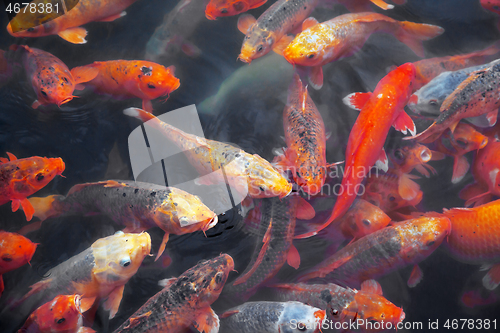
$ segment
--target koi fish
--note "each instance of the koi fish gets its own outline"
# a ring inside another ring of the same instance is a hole
[[[406,21],[397,21],[384,15],[376,13],[356,13],[341,15],[322,23],[313,18],[306,19],[302,25],[302,31],[283,51],[284,58],[294,65],[306,66],[311,85],[316,89],[320,89],[323,84],[323,77],[322,66],[326,64],[355,54],[363,45],[372,33],[379,31],[390,32],[400,41],[409,46],[419,56],[424,57],[423,41],[431,39],[443,33],[444,29],[434,25],[414,23]]]
[[[326,313],[329,320],[336,322],[349,323],[357,319],[361,319],[365,322],[371,321],[392,323],[395,328],[398,323],[403,321],[405,317],[403,309],[396,306],[384,297],[380,286],[375,280],[367,280],[361,284],[361,290],[357,290],[349,288],[344,288],[333,283],[323,284],[306,284],[302,283],[292,284],[279,284],[273,285],[277,299],[281,301],[299,301],[321,309],[327,309]],[[366,330],[360,325],[361,331],[365,332],[371,330]]]
[[[227,311],[221,315],[221,333],[239,332],[244,333],[251,333],[255,332],[270,333],[280,332],[287,333],[301,332],[312,333],[316,333],[320,332],[321,326],[326,316],[325,310],[314,307],[298,302],[266,302],[263,301],[259,302],[248,302]]]
[[[141,232],[152,227],[160,227],[165,233],[156,260],[160,257],[164,250],[170,234],[182,235],[200,230],[204,232],[216,225],[218,220],[217,215],[201,202],[199,198],[184,191],[173,187],[166,187],[148,183],[110,180],[94,183],[80,184],[73,186],[65,197],[61,195],[53,195],[43,198],[30,198],[29,200],[35,209],[34,215],[44,222],[47,218],[79,214],[93,215],[98,214],[104,214],[117,223],[125,225],[124,232]]]
[[[480,0],[480,4],[483,8],[488,10],[492,12],[500,15],[500,1],[496,0]]]
[[[126,99],[136,97],[142,99],[142,108],[149,112],[153,111],[151,100],[167,95],[166,100],[170,94],[180,86],[180,80],[174,76],[175,66],[166,67],[152,62],[139,60],[130,61],[124,60],[112,60],[114,61],[96,62],[85,66],[73,68],[71,71],[75,78],[79,77],[77,73],[90,69],[98,69],[98,75],[90,81],[85,83],[84,86],[90,86],[95,92],[112,96],[119,99]]]
[[[77,84],[91,80],[99,73],[93,69],[84,69],[73,72],[79,77],[76,80],[65,64],[60,59],[49,53],[41,50],[23,45],[12,45],[10,50],[21,53],[20,58],[26,73],[27,79],[31,81],[32,86],[37,96],[37,100],[32,104],[32,108],[36,109],[41,105],[55,104],[59,107],[63,104],[72,100],[75,96],[72,95]]]
[[[340,229],[344,237],[352,239],[354,241],[372,233],[385,227],[390,223],[391,218],[385,214],[383,210],[363,199],[357,199],[343,216],[339,220]]]
[[[483,64],[492,60],[492,56],[497,54],[500,50],[497,44],[495,44],[483,50],[470,53],[452,56],[439,57],[420,60],[421,61],[414,62],[416,69],[416,78],[414,86],[414,90],[418,90],[440,74],[447,71],[457,71],[469,67]]]
[[[58,35],[65,40],[74,44],[81,44],[86,43],[87,30],[79,26],[92,22],[100,21],[105,22],[110,22],[123,16],[126,15],[125,9],[138,0],[105,0],[97,2],[93,0],[79,0],[74,7],[63,15],[46,22],[47,15],[39,16],[35,16],[28,11],[18,13],[7,26],[7,31],[14,37],[39,37],[53,35]],[[33,0],[33,4],[45,3],[45,0]]]
[[[267,161],[257,154],[251,155],[240,149],[225,143],[210,140],[186,133],[160,120],[151,114],[143,110],[135,108],[124,109],[124,114],[137,118],[160,131],[162,135],[174,142],[186,155],[190,162],[201,175],[207,175],[197,182],[208,185],[214,183],[226,183],[232,186],[241,194],[245,196],[248,194],[251,198],[278,197],[283,198],[290,194],[293,186]],[[224,175],[223,175],[220,168],[224,168]]]
[[[272,165],[291,170],[295,181],[307,194],[314,195],[319,193],[325,182],[326,176],[326,142],[325,129],[323,120],[314,103],[308,94],[307,87],[305,87],[296,73],[289,88],[287,104],[283,113],[283,119],[285,136],[285,140],[287,147],[283,149],[283,153],[279,153],[277,161]]]
[[[4,289],[3,274],[16,269],[30,262],[35,252],[37,244],[32,242],[28,238],[16,233],[12,233],[0,230],[0,297]]]
[[[498,302],[498,298],[495,293],[490,293],[485,299],[478,291],[474,291],[472,290],[467,292],[466,292],[462,295],[461,300],[461,301],[465,306],[469,308],[473,308],[479,306],[489,305]]]
[[[171,63],[181,51],[190,57],[196,57],[201,54],[201,50],[195,45],[188,40],[202,21],[204,17],[204,9],[208,0],[181,0],[171,11],[165,14],[163,21],[156,29],[146,44],[145,59],[156,62],[167,63]]]
[[[388,160],[383,146],[391,126],[405,134],[409,131],[415,133],[415,126],[411,118],[404,112],[404,108],[411,94],[413,81],[415,77],[415,68],[413,64],[406,63],[393,70],[378,83],[373,93],[354,93],[344,98],[344,103],[361,110],[359,115],[350,133],[346,151],[345,172],[341,185],[343,192],[337,199],[331,215],[328,220],[314,231],[297,236],[295,238],[305,238],[313,236],[326,227],[333,221],[341,217],[349,208],[354,201],[362,181],[376,162],[379,167],[387,171],[388,167]]]
[[[192,325],[200,332],[219,332],[219,319],[210,306],[219,296],[227,279],[229,272],[234,269],[234,262],[231,256],[223,254],[213,259],[200,262],[177,278],[172,278],[163,283],[164,288],[151,298],[117,329],[113,333],[132,332],[136,333],[157,332],[167,332],[172,333],[183,332]]]
[[[18,330],[18,333],[92,333],[96,332],[90,328],[82,326],[83,320],[82,312],[80,307],[81,303],[81,296],[77,294],[72,295],[60,295],[36,309],[29,317],[24,324],[22,328]]]
[[[435,141],[448,127],[453,133],[460,120],[464,118],[475,117],[486,114],[490,127],[496,123],[498,112],[498,101],[500,98],[500,63],[491,67],[471,73],[468,78],[461,83],[446,99],[443,103],[440,109],[440,115],[432,125],[424,131],[411,137],[403,138],[406,140],[415,139],[419,142],[427,143]]]
[[[488,144],[488,137],[478,132],[471,126],[460,122],[452,135],[445,132],[435,143],[432,159],[434,160],[443,159],[445,154],[454,157],[452,181],[453,184],[460,182],[466,174],[470,166],[464,155],[470,151],[483,149]]]
[[[86,250],[76,255],[48,271],[47,277],[33,285],[30,290],[17,304],[23,303],[21,307],[15,310],[18,314],[26,310],[30,311],[34,307],[45,301],[52,299],[54,295],[67,294],[77,294],[82,295],[82,303],[81,307],[82,313],[91,308],[94,303],[97,307],[100,301],[104,300],[104,309],[111,311],[108,318],[113,318],[117,312],[121,301],[125,285],[128,281],[137,271],[145,257],[149,255],[151,248],[151,239],[148,233],[132,234],[119,231],[113,235],[97,240]]]
[[[451,232],[451,223],[447,217],[422,217],[403,222],[382,229],[364,237],[346,246],[320,264],[311,272],[300,277],[298,282],[304,282],[316,278],[324,278],[345,283],[350,286],[357,287],[365,280],[377,278],[411,264],[415,265],[407,285],[412,287],[419,283],[422,278],[422,272],[416,264],[429,256]]]
[[[267,2],[267,0],[210,0],[206,7],[205,12],[206,17],[211,20],[215,20],[219,17],[223,17],[232,16],[238,15],[251,9],[257,8],[261,6]]]
[[[500,196],[500,166],[498,157],[500,152],[500,141],[490,137],[488,144],[477,152],[473,165],[472,172],[476,182],[467,186],[460,192],[459,196],[466,201],[465,206],[477,206],[491,201],[493,195]]]
[[[10,159],[0,158],[0,206],[12,200],[12,212],[18,211],[19,206],[22,206],[26,216],[27,221],[30,221],[34,213],[34,209],[26,197],[31,195],[47,185],[56,175],[61,175],[65,168],[65,165],[61,158],[48,158],[35,156],[18,160],[13,154],[6,152]]]
[[[500,242],[498,242],[499,228],[498,219],[500,215],[500,199],[492,202],[472,208],[460,208],[444,209],[443,214],[437,214],[447,218],[451,221],[452,229],[451,233],[444,244],[445,248],[454,259],[466,263],[483,265],[480,270],[489,270],[483,279],[483,284],[486,289],[491,290],[495,289],[500,283]]]

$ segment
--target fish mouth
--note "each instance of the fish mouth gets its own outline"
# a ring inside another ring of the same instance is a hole
[[[211,219],[209,223],[208,223],[206,228],[205,231],[211,228],[215,227],[215,226],[218,222],[218,216],[216,215],[215,214],[214,218]]]
[[[408,106],[412,106],[418,104],[418,96],[414,94],[412,94],[409,99],[407,104]]]
[[[77,96],[71,96],[69,97],[68,97],[57,103],[58,107],[62,106],[61,105],[66,103],[70,101],[75,97]]]
[[[217,18],[217,17],[208,12],[208,7],[206,12],[205,10],[205,15],[207,19],[212,20],[216,20]]]
[[[481,143],[478,150],[484,148],[488,143],[488,138],[485,138]]]
[[[421,161],[425,163],[431,160],[432,154],[430,150],[429,149],[425,149],[420,153],[420,157]]]
[[[238,59],[245,63],[250,64],[252,60],[249,56],[242,55],[244,54],[242,53],[241,52],[237,59],[238,61]]]
[[[291,56],[291,54],[289,51],[288,53],[286,49],[283,52],[283,56],[287,61],[288,62],[293,65],[295,65],[294,61],[293,60],[290,56]]]
[[[81,296],[77,294],[75,294],[74,300],[75,306],[78,312],[78,313],[82,314],[81,309]]]

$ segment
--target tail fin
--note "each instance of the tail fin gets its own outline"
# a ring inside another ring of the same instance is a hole
[[[444,29],[438,26],[433,25],[416,23],[405,21],[400,23],[401,29],[396,34],[396,38],[403,43],[404,43],[414,51],[416,55],[421,57],[425,57],[424,49],[422,43],[422,42],[433,38],[440,35],[444,32]]]
[[[56,217],[61,215],[62,211],[53,206],[53,202],[56,200],[60,200],[65,197],[61,195],[52,195],[45,197],[33,197],[28,199],[31,204],[34,208],[35,212],[33,215],[43,221],[50,217]]]

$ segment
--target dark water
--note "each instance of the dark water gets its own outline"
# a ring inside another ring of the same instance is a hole
[[[180,52],[164,66],[175,65],[182,85],[165,103],[153,101],[156,115],[196,103],[206,138],[236,144],[250,153],[256,153],[269,160],[273,158],[272,149],[283,146],[282,112],[293,68],[282,58],[272,54],[246,65],[236,60],[244,37],[236,28],[237,16],[210,21],[203,18],[189,38],[202,52],[198,58],[190,58]],[[35,195],[64,194],[75,184],[111,179],[133,179],[128,150],[128,136],[140,123],[122,114],[122,110],[131,106],[140,107],[140,99],[118,101],[86,92],[59,109],[50,107],[43,113],[30,107],[36,96],[24,75],[20,75],[0,89],[0,153],[11,152],[20,157],[38,156],[61,157],[66,164],[65,178],[57,177]],[[465,308],[459,300],[464,291],[479,288],[483,274],[478,272],[479,267],[456,262],[439,249],[420,265],[425,277],[417,287],[410,289],[405,285],[412,267],[389,275],[380,280],[386,298],[404,309],[407,322],[422,322],[425,332],[429,321],[439,320],[440,326],[448,319],[500,319],[498,304],[470,309]],[[412,51],[388,34],[374,34],[356,55],[324,66],[325,85],[318,91],[310,90],[311,96],[323,117],[327,132],[333,133],[327,143],[327,162],[343,160],[348,134],[358,114],[342,104],[342,98],[352,92],[372,90],[390,66],[420,60]],[[101,312],[93,328],[100,332],[111,332],[160,289],[157,285],[158,280],[179,275],[203,258],[212,258],[223,252],[233,256],[238,271],[243,272],[249,260],[254,240],[242,231],[241,224],[243,219],[236,208],[219,217],[220,223],[204,236],[201,232],[180,236],[171,236],[167,249],[173,264],[164,270],[153,264],[153,258],[146,258],[140,270],[126,286],[123,300],[116,318],[108,322]],[[143,59],[146,43],[167,12],[175,8],[176,1],[140,0],[128,8],[126,16],[113,22],[99,22],[86,24],[88,44],[73,45],[56,36],[28,39],[14,39],[4,29],[0,36],[0,49],[5,50],[12,44],[24,44],[50,52],[61,59],[70,68],[98,61],[121,59]],[[467,53],[487,47],[500,37],[496,24],[497,17],[483,10],[475,0],[408,0],[407,4],[382,13],[395,19],[436,24],[446,29],[443,35],[425,43],[427,57]],[[4,276],[6,288],[3,299],[22,294],[49,269],[89,247],[96,239],[110,235],[121,228],[109,219],[98,216],[84,217],[75,216],[48,220],[39,230],[28,235],[32,241],[40,243],[31,263]],[[419,181],[425,197],[419,207],[423,211],[434,211],[463,205],[457,194],[465,184],[473,182],[470,174],[459,184],[451,185],[451,161],[447,159],[431,164],[439,171],[437,176]],[[300,271],[304,271],[318,263],[318,251],[324,248],[323,241],[312,239],[294,242],[302,258]],[[27,223],[22,212],[11,213],[10,203],[0,207],[0,226],[7,231],[16,231]],[[348,11],[341,5],[328,9],[317,9],[313,15],[321,22]],[[281,280],[290,281],[297,273],[286,264],[278,276]],[[158,249],[164,232],[152,229],[151,233],[154,252]],[[397,144],[401,136],[392,132],[386,145]],[[13,331],[13,323],[1,322],[0,332]],[[0,15],[0,26],[5,27],[8,22],[7,15]],[[228,306],[220,301],[213,306],[219,312]],[[268,4],[251,12],[256,17],[267,8]],[[426,127],[417,123],[419,133]]]

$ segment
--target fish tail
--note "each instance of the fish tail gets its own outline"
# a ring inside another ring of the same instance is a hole
[[[424,49],[422,42],[433,38],[440,35],[444,32],[444,29],[438,26],[427,24],[422,24],[405,21],[400,23],[401,28],[395,35],[398,40],[405,44],[413,50],[415,54],[421,57],[425,57]]]
[[[61,195],[52,195],[45,197],[33,197],[28,199],[35,211],[33,215],[43,221],[50,217],[56,217],[61,215],[62,211],[55,206],[54,203],[55,201],[59,201],[65,197]]]

